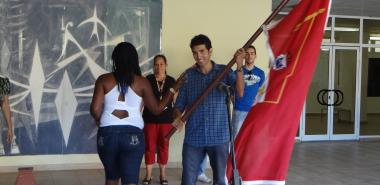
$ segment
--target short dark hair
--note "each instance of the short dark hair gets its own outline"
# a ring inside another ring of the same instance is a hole
[[[208,50],[211,48],[212,48],[211,40],[205,35],[201,34],[194,36],[191,40],[190,44],[190,48],[193,48],[195,46],[204,44]]]
[[[250,48],[254,49],[254,53],[256,54],[256,48],[252,45],[251,45],[247,47],[247,49]]]
[[[131,43],[125,42],[120,42],[114,49],[112,53],[112,55],[113,67],[112,72],[116,79],[119,91],[120,92],[124,95],[126,92],[128,86],[129,86],[133,83],[134,75],[142,76],[141,75],[141,70],[139,65],[139,61],[138,54],[136,49]]]
[[[162,58],[164,60],[165,64],[167,64],[167,60],[165,55],[161,54],[156,55],[153,59],[153,66],[158,58]]]

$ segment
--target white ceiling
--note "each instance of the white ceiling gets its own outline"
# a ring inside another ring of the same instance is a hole
[[[361,16],[372,17],[376,17],[380,18],[380,0],[331,0],[332,4],[331,5],[331,10],[330,14],[335,15],[344,15]],[[285,10],[289,11],[290,7],[291,7],[296,4],[299,0],[290,0]],[[278,5],[281,0],[272,0],[273,4],[273,9]]]

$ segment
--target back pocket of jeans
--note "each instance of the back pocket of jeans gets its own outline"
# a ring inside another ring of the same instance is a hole
[[[136,148],[137,146],[137,148],[143,146],[144,146],[144,135],[141,133],[129,133],[127,136],[127,142],[126,144],[130,147]]]

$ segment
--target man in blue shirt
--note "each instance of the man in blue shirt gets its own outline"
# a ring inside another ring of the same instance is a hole
[[[195,185],[200,164],[206,154],[210,157],[210,164],[214,174],[213,179],[215,185],[226,185],[225,176],[226,166],[228,154],[229,140],[228,119],[226,101],[226,93],[214,88],[187,120],[182,155],[182,163],[183,167],[182,178],[182,185]],[[221,71],[226,66],[217,64],[211,60],[212,48],[210,39],[204,35],[198,35],[192,38],[190,45],[192,51],[193,57],[196,62],[196,67],[188,70],[186,74],[186,80],[180,90],[175,105],[176,118],[180,116],[186,107],[191,105],[202,93],[212,81]],[[243,76],[242,72],[238,72],[236,77],[231,69],[228,74],[222,79],[222,82],[229,85],[234,85],[238,96],[243,96],[244,86]],[[241,71],[245,54],[244,48],[236,51],[234,58],[236,60],[237,68]]]
[[[263,84],[265,80],[265,76],[264,71],[254,65],[256,57],[256,49],[254,46],[249,46],[246,50],[245,66],[242,68],[244,77],[244,93],[243,97],[235,96],[235,105],[233,115],[233,128],[234,138],[237,135],[249,111],[254,104],[255,98],[259,89]]]

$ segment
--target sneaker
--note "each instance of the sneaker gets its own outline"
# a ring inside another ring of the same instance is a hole
[[[198,181],[205,183],[210,183],[213,181],[211,179],[207,177],[205,173],[200,174],[197,178]]]

